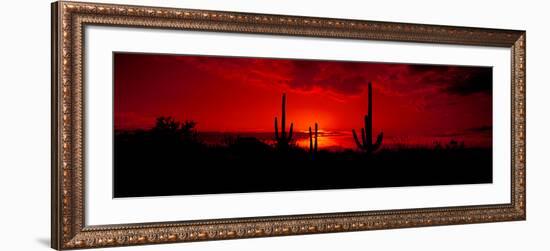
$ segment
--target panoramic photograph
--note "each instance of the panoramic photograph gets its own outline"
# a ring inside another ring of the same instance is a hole
[[[135,53],[115,52],[113,56],[114,112],[114,148],[114,198],[156,196],[368,188],[492,183],[492,104],[493,72],[491,67],[297,59]]]

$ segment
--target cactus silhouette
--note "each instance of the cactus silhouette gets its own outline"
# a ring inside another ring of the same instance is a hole
[[[309,148],[309,152],[312,159],[314,159],[316,154],[317,154],[317,149],[318,143],[317,145],[318,133],[318,125],[319,124],[315,123],[315,131],[313,136],[311,125],[309,128],[309,143],[310,141]]]
[[[293,133],[293,123],[290,124],[289,132],[288,133],[288,137],[285,130],[286,124],[285,126],[286,120],[286,95],[287,94],[283,93],[282,100],[282,104],[281,125],[281,133],[279,134],[277,117],[275,117],[274,126],[275,134],[276,146],[281,149],[285,149],[288,148],[292,139]]]
[[[372,84],[370,81],[368,84],[368,113],[364,117],[364,128],[361,128],[361,142],[359,139],[355,130],[356,129],[352,129],[353,136],[356,144],[358,148],[366,152],[367,153],[371,153],[376,151],[381,146],[383,138],[383,131],[378,135],[375,143],[373,145],[372,138],[372,122],[373,118],[372,107]]]

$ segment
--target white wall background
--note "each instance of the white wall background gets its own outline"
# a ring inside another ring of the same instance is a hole
[[[346,233],[178,244],[118,248],[110,250],[283,250],[307,249],[328,250],[478,250],[549,250],[550,244],[546,242],[550,220],[550,164],[547,158],[549,146],[548,92],[550,94],[548,70],[550,35],[545,24],[550,21],[544,1],[440,1],[408,0],[356,1],[349,0],[327,1],[287,0],[237,0],[227,1],[205,0],[172,1],[164,0],[127,0],[123,1],[105,0],[109,2],[191,8],[344,18],[518,29],[527,29],[527,74],[528,112],[527,186],[528,220],[524,222],[499,223]],[[0,39],[0,196],[2,203],[0,209],[0,250],[48,250],[50,234],[50,76],[50,10],[49,1],[28,1],[8,1],[2,5]]]

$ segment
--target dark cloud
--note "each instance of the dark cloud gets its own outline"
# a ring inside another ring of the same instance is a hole
[[[484,125],[486,126],[474,127],[466,129],[467,132],[478,133],[487,133],[492,132],[492,128],[493,129],[491,125]]]
[[[408,69],[411,76],[418,75],[422,77],[418,80],[428,85],[438,86],[443,91],[449,94],[459,95],[463,96],[478,93],[490,93],[492,89],[492,68],[486,67],[472,67],[450,66],[413,65],[408,65]]]
[[[368,82],[368,81],[365,77],[361,76],[351,76],[353,77],[344,78],[341,82],[342,86],[341,84],[340,90],[344,92],[345,93],[357,93],[361,92],[363,88]]]
[[[302,90],[311,90],[315,88],[325,89],[338,94],[351,95],[355,95],[361,93],[369,81],[369,77],[373,76],[373,65],[350,62],[316,61],[297,60],[295,61],[289,61],[292,69],[289,80],[287,83],[290,88]]]
[[[452,132],[442,133],[437,133],[432,136],[441,137],[455,137],[473,135],[481,135],[479,134],[486,135],[492,133],[492,126],[490,125],[485,125],[483,126],[467,128],[463,130],[451,131]]]
[[[322,64],[315,62],[309,61],[300,60],[296,61],[291,61],[290,64],[292,69],[288,85],[293,88],[304,90],[310,90],[317,86],[323,86],[323,84],[326,86],[330,85],[329,81],[320,78],[320,73],[322,70]]]
[[[464,96],[481,92],[490,93],[492,86],[492,69],[487,67],[468,67],[433,65],[411,64],[375,63],[361,62],[278,59],[273,60],[258,58],[228,57],[210,57],[193,56],[189,57],[177,57],[183,68],[191,68],[200,70],[208,74],[214,74],[227,79],[241,82],[245,81],[267,86],[282,86],[302,91],[311,91],[317,89],[327,90],[338,95],[358,95],[362,93],[370,80],[374,83],[376,89],[389,95],[399,96],[417,94],[424,96],[443,93],[453,95]]]
[[[298,60],[290,62],[291,71],[290,78],[287,83],[290,88],[302,90],[311,90],[315,88],[327,89],[337,94],[348,95],[356,95],[361,93],[370,80],[376,83],[377,88],[388,93],[396,95],[407,95],[412,93],[435,92],[463,96],[479,93],[490,93],[492,89],[492,69],[487,67],[471,67],[403,64],[348,62],[315,61]]]
[[[445,90],[446,91],[451,94],[455,94],[463,96],[478,93],[491,93],[492,89],[492,84],[493,80],[491,68],[478,68],[465,72],[463,72],[461,76],[457,76],[454,81],[449,84]]]

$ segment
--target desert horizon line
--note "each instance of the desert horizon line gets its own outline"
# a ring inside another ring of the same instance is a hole
[[[439,134],[410,136],[399,136],[389,135],[385,136],[386,140],[386,149],[390,149],[399,146],[404,146],[416,148],[432,148],[437,145],[444,146],[454,141],[458,144],[462,144],[467,148],[492,148],[492,142],[489,133],[483,132],[474,134],[465,134],[462,136],[454,134],[447,136]],[[274,143],[276,140],[272,131],[200,131],[196,131],[198,136],[207,143],[214,144],[218,144],[223,143],[224,137],[234,137],[253,138],[263,142]],[[335,148],[348,149],[354,149],[356,148],[352,132],[348,130],[328,131],[318,131],[318,136],[320,139],[319,149]],[[309,138],[309,131],[294,131],[295,138],[292,141],[303,148],[307,148],[307,141]],[[154,129],[130,129],[114,130],[115,135],[130,133],[149,133]],[[486,136],[484,140],[472,140],[471,137],[477,138],[481,135]],[[329,138],[329,142],[325,141]]]
[[[387,137],[417,137],[422,136],[445,137],[457,137],[467,135],[483,135],[492,133],[492,125],[482,125],[482,126],[466,128],[465,129],[445,132],[436,132],[428,134],[419,134],[410,136],[403,136],[387,135]],[[264,133],[273,134],[273,128],[243,129],[222,129],[212,130],[214,129],[200,130],[198,125],[195,131],[203,133]],[[352,132],[350,128],[322,128],[322,124],[319,124],[319,133],[325,134],[336,133],[352,135]],[[147,131],[155,129],[155,124],[145,127],[119,127],[113,126],[113,131],[118,132]],[[294,128],[296,133],[302,133],[306,134],[309,133],[309,126],[305,127],[305,129],[295,129],[299,126],[295,125]],[[183,120],[186,121],[192,121],[199,125],[201,124],[193,120]],[[376,130],[376,127],[372,128]],[[392,129],[386,131],[391,131]]]

